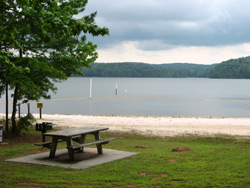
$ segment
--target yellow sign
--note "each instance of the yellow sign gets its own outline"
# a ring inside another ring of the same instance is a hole
[[[37,103],[37,108],[43,108],[43,103]]]

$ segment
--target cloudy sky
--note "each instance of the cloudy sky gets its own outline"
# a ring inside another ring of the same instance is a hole
[[[100,37],[92,39],[98,46],[99,57],[96,62],[141,62],[158,64],[161,63],[174,63],[179,62],[184,63],[186,62],[200,64],[208,64],[219,63],[229,59],[242,57],[250,55],[250,0],[89,0],[84,13],[87,14],[91,12],[97,11],[96,23],[100,26],[108,27],[110,31],[110,36]]]

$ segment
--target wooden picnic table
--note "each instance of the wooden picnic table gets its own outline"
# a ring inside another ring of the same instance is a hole
[[[97,147],[98,154],[103,154],[102,145],[107,143],[115,138],[111,138],[102,140],[100,138],[100,131],[108,130],[110,128],[104,127],[93,127],[89,126],[87,127],[83,127],[73,128],[57,131],[42,134],[45,136],[51,136],[52,138],[52,142],[46,142],[35,144],[36,145],[45,146],[50,148],[50,152],[49,157],[54,159],[58,142],[65,141],[66,140],[69,157],[70,161],[74,161],[74,153],[76,150],[80,152],[83,152],[84,147],[87,146],[92,145],[96,145]],[[85,139],[87,134],[91,134],[95,136],[95,142],[85,143]],[[73,144],[73,141],[78,142],[77,146]]]

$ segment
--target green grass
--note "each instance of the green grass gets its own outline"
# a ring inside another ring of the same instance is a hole
[[[49,187],[53,188],[72,187],[195,187],[239,187],[241,188],[250,187],[250,140],[244,139],[226,138],[222,137],[210,138],[194,137],[196,136],[168,138],[146,137],[134,134],[105,132],[102,136],[104,138],[114,137],[118,138],[103,147],[107,148],[135,152],[139,155],[81,170],[69,169],[39,165],[9,162],[5,162],[6,159],[28,155],[34,153],[47,151],[31,144],[41,140],[41,135],[31,131],[21,138],[8,138],[3,141],[10,144],[0,146],[0,187]],[[188,148],[192,151],[186,152],[172,152],[172,148]],[[137,145],[142,145],[147,148],[136,148]],[[59,146],[64,147],[61,143]]]

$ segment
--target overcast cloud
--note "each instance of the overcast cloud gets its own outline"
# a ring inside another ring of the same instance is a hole
[[[100,37],[92,39],[98,46],[99,57],[97,62],[123,62],[127,61],[153,63],[163,63],[186,62],[204,64],[218,63],[231,58],[236,58],[250,55],[250,0],[151,0],[89,0],[84,14],[96,11],[98,12],[96,19],[98,25],[110,28],[110,36]]]

